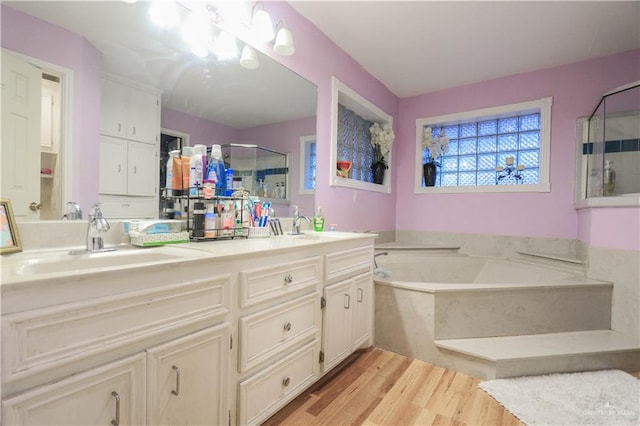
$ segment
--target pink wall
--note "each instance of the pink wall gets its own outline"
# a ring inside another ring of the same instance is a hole
[[[213,144],[220,144],[236,142],[238,136],[237,134],[238,130],[234,128],[202,118],[167,108],[162,107],[161,114],[161,128],[173,130],[190,134],[189,145],[203,144],[209,146]]]
[[[102,67],[102,54],[86,40],[76,34],[23,13],[2,5],[1,9],[1,44],[4,48],[66,68],[73,71],[73,91],[71,140],[71,162],[69,182],[71,187],[70,199],[77,201],[86,212],[97,199],[98,179],[98,150],[100,118]]]
[[[331,118],[331,77],[334,76],[384,111],[397,119],[398,99],[380,82],[372,76],[359,64],[336,45],[323,33],[291,7],[288,3],[280,1],[267,1],[265,7],[275,21],[284,17],[295,38],[295,54],[289,57],[284,57],[274,54],[271,45],[255,46],[260,50],[316,85],[318,91],[317,126],[317,175],[315,204],[322,206],[327,222],[337,224],[339,230],[348,231],[377,230],[375,231],[394,230],[395,202],[395,194],[384,194],[367,191],[330,187],[328,183],[331,167],[329,163]]]
[[[401,201],[396,212],[396,228],[403,230],[420,230],[541,237],[578,238],[578,215],[573,205],[576,145],[576,118],[590,114],[603,93],[615,87],[637,80],[640,75],[640,50],[624,53],[548,69],[525,73],[440,91],[400,100],[396,150],[394,155],[397,199]],[[551,139],[551,156],[550,171],[551,193],[515,193],[437,194],[413,195],[415,151],[415,119],[538,99],[553,96]],[[599,211],[592,219],[606,220],[608,213]],[[624,217],[630,220],[634,213],[638,219],[638,209],[631,209],[631,213]],[[618,223],[620,236],[625,233],[623,223]],[[433,220],[434,214],[440,220]]]
[[[262,145],[278,151],[290,154],[290,175],[289,180],[290,190],[290,205],[280,204],[274,204],[277,216],[281,217],[292,215],[291,205],[297,205],[302,208],[302,214],[309,216],[314,215],[314,195],[299,195],[300,165],[300,136],[316,135],[316,117],[295,120],[245,129],[238,131],[239,137],[237,142],[242,143]]]
[[[640,209],[636,207],[626,207],[624,208],[597,208],[583,209],[578,211],[578,238],[588,246],[640,251]]]

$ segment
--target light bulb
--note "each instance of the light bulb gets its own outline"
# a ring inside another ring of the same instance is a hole
[[[240,65],[245,68],[250,69],[255,69],[259,67],[259,63],[256,52],[250,45],[245,45],[243,49],[240,61]]]
[[[274,47],[275,52],[279,54],[284,56],[288,56],[292,55],[295,51],[293,41],[293,37],[291,32],[288,28],[284,27],[278,31]]]
[[[171,28],[175,27],[179,24],[177,4],[173,1],[153,0],[149,8],[150,18],[154,24],[162,28]]]
[[[275,35],[274,33],[271,19],[268,13],[265,10],[261,9],[254,12],[252,22],[252,27],[255,35],[258,40],[262,42],[270,42],[274,39]]]
[[[213,46],[212,52],[216,55],[219,60],[228,60],[236,58],[238,55],[238,51],[236,37],[228,32],[223,30],[218,36],[216,41]]]

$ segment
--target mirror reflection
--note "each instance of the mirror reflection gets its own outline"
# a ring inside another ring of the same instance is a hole
[[[288,196],[275,206],[278,215],[290,215],[290,204],[302,205],[305,212],[314,212],[313,195],[304,185],[304,166],[301,162],[315,136],[316,92],[315,86],[265,55],[254,51],[253,69],[241,67],[239,57],[222,61],[212,54],[200,59],[188,49],[178,29],[158,28],[149,18],[150,2],[2,2],[2,26],[3,68],[6,56],[11,55],[39,70],[38,87],[41,99],[38,110],[39,137],[36,148],[18,146],[3,131],[2,144],[3,170],[3,197],[9,192],[5,187],[5,161],[14,163],[13,172],[20,171],[20,189],[9,194],[18,220],[59,219],[66,213],[68,201],[77,201],[85,212],[96,199],[105,203],[104,212],[112,217],[155,217],[158,213],[158,195],[168,152],[178,143],[186,146],[237,143],[259,145],[288,154]],[[190,10],[179,5],[180,19],[187,19]],[[5,121],[5,82],[3,77],[3,125]],[[245,46],[237,40],[238,53]],[[59,112],[49,105],[60,106]]]

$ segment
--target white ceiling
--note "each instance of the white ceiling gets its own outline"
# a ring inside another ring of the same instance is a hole
[[[640,1],[615,2],[611,1],[496,1],[325,1],[290,1],[293,7],[316,26],[396,95],[402,98],[513,74],[561,65],[629,50],[640,47]]]

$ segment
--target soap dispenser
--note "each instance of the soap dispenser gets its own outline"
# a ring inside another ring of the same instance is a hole
[[[325,220],[322,213],[322,208],[323,207],[319,206],[313,219],[313,223],[314,231],[318,232],[322,232],[324,229],[324,224]]]

